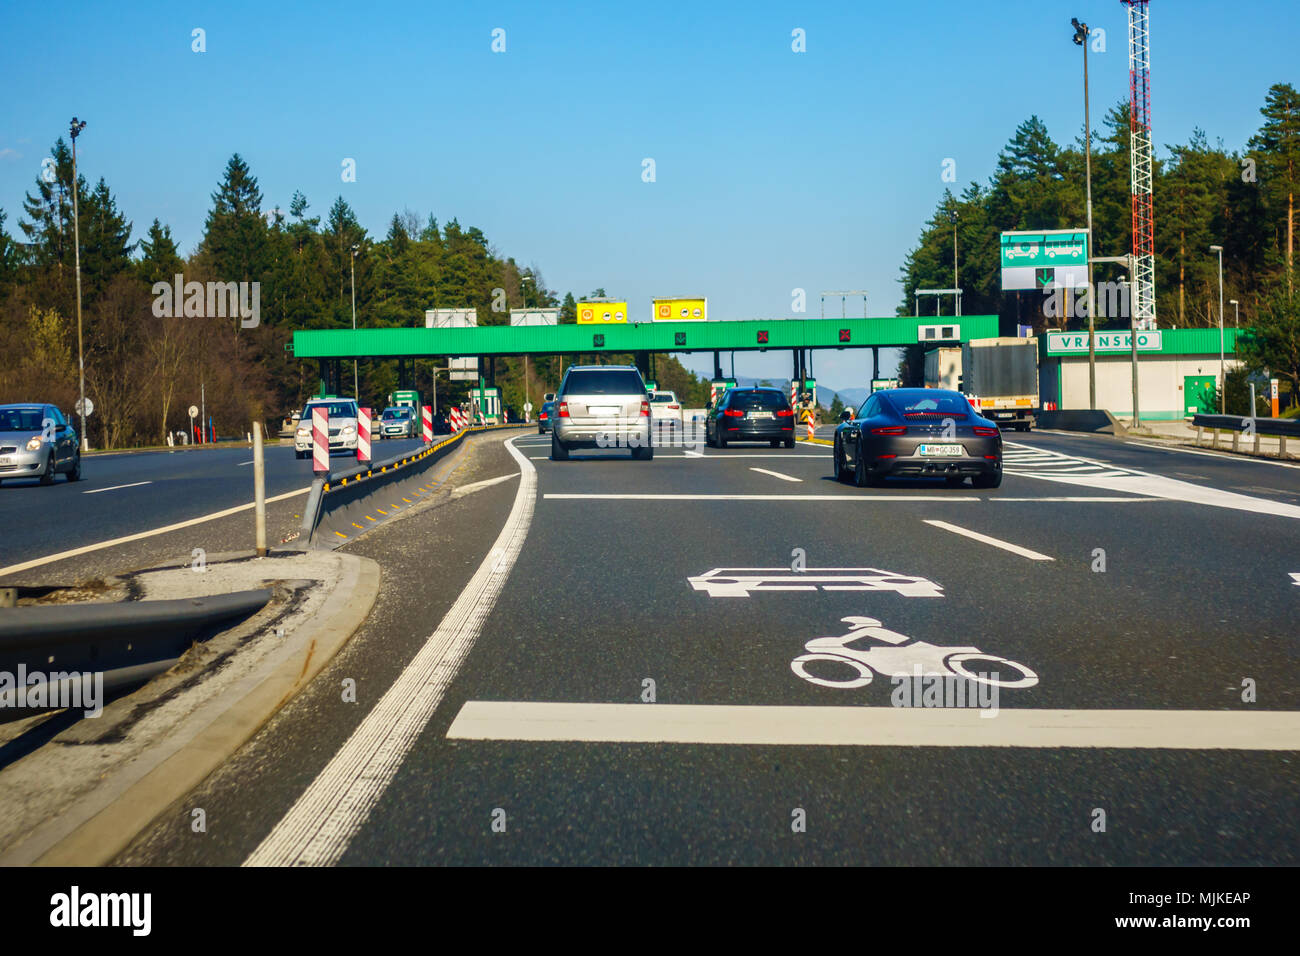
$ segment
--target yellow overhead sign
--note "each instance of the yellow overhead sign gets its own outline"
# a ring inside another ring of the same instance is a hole
[[[578,302],[577,307],[577,324],[594,324],[627,323],[627,302]]]
[[[707,319],[707,298],[655,298],[652,303],[652,313],[654,321],[702,321]]]

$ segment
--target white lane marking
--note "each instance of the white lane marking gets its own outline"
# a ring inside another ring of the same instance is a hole
[[[1007,473],[1118,492],[1262,514],[1300,518],[1300,506],[1236,493],[1133,469],[1118,470],[1087,459],[1052,452],[1053,458],[1098,465],[1099,473],[1078,475],[1061,473],[1050,469],[1026,471],[1017,468],[1012,458],[1008,457]],[[1029,446],[1007,443],[1018,454]]]
[[[755,472],[773,477],[790,482],[802,482],[802,479],[766,469],[752,466],[751,465],[750,470]]]
[[[875,568],[849,568],[845,567],[809,568],[799,571],[788,568],[749,568],[719,567],[686,579],[696,591],[704,591],[711,597],[746,598],[753,592],[788,592],[792,591],[815,592],[820,588],[825,591],[893,591],[905,597],[943,598],[943,587],[923,577],[902,574]]]
[[[393,779],[403,761],[435,711],[477,637],[520,552],[532,520],[536,490],[536,470],[510,440],[504,446],[519,463],[521,478],[511,511],[493,547],[434,632],[326,766],[243,864],[249,866],[278,865],[332,865],[339,860]]]
[[[133,487],[141,486],[153,483],[152,480],[144,481],[83,491],[82,494],[94,494],[109,491]]]
[[[547,493],[543,497],[547,499],[570,500],[667,500],[690,501],[798,501],[815,502],[830,501],[851,503],[885,501],[923,501],[935,503],[960,502],[977,502],[983,500],[977,497],[965,496],[875,495],[757,494],[662,494]]]
[[[253,460],[249,460],[249,461],[237,463],[237,466],[244,466],[253,464],[254,462]]]
[[[1053,561],[1052,557],[967,529],[942,521],[930,519],[923,519],[925,523],[1022,556],[1036,561]]]
[[[842,706],[783,706],[467,701],[446,733],[449,739],[754,745],[1081,748],[1276,751],[1300,751],[1300,711],[1065,710],[1061,709],[1001,708],[995,719],[983,719],[979,708],[918,708]]]
[[[1298,464],[1276,461],[1269,459],[1243,455],[1234,455],[1229,452],[1217,452],[1210,450],[1191,449],[1179,446],[1167,446],[1158,444],[1129,440],[1125,440],[1123,444],[1149,448],[1165,451],[1216,458],[1222,461],[1230,462],[1252,462],[1277,466],[1294,469],[1300,468]]]
[[[238,506],[162,527],[64,551],[5,567],[0,567],[0,575],[9,574],[122,544],[163,534],[252,509],[256,506],[251,502],[244,505]],[[271,503],[305,494],[310,491],[310,487],[304,487],[296,490],[267,498],[266,502]]]
[[[1100,503],[1131,503],[1158,502],[1165,499],[1150,497],[1081,496],[1065,496],[1032,498],[1028,497],[1011,497],[991,496],[988,501],[1017,502],[1077,502]]]
[[[452,492],[451,497],[453,499],[461,497],[483,489],[518,477],[519,472],[509,474],[468,484],[457,488]]]
[[[1300,573],[1293,572],[1289,574],[1293,579],[1293,584],[1300,587]]]

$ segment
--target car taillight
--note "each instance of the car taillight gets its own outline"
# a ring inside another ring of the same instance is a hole
[[[907,426],[884,426],[870,429],[870,433],[874,435],[881,435],[894,436],[907,434]]]
[[[674,404],[670,404],[667,406],[669,410],[680,410],[681,406]]]
[[[1001,431],[995,427],[974,426],[973,429],[975,435],[979,436],[990,437],[998,435]]]
[[[567,402],[561,402],[558,406],[557,410],[559,417],[570,417]]]
[[[729,417],[743,417],[745,413],[741,410],[728,408],[723,410],[723,415]]]
[[[645,417],[649,417],[650,413],[650,403],[642,400],[640,408],[640,416]]]
[[[539,416],[541,420],[545,420],[548,418],[548,414],[544,412],[542,412]]]
[[[776,411],[776,417],[789,417],[793,416],[793,409],[781,409]]]

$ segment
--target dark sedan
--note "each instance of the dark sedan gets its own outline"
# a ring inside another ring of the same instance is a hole
[[[725,447],[731,441],[767,441],[773,448],[783,444],[787,448],[793,448],[795,443],[794,413],[787,395],[781,389],[761,387],[728,389],[716,404],[709,406],[706,421],[706,443],[711,447]]]
[[[1002,478],[1002,438],[997,424],[981,416],[959,392],[943,389],[901,388],[880,391],[870,396],[856,413],[846,409],[836,430],[833,444],[834,476],[841,481],[853,480],[857,486],[876,486],[890,477],[945,478],[950,485],[960,485],[969,477],[976,488],[999,488]]]
[[[546,434],[551,428],[551,419],[555,412],[555,402],[551,400],[543,403],[538,418],[538,434]]]

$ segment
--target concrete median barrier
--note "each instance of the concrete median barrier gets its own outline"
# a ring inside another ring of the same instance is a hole
[[[1037,421],[1039,429],[1074,431],[1111,434],[1117,436],[1126,434],[1126,428],[1107,410],[1066,409],[1057,411],[1043,411],[1039,413]]]

